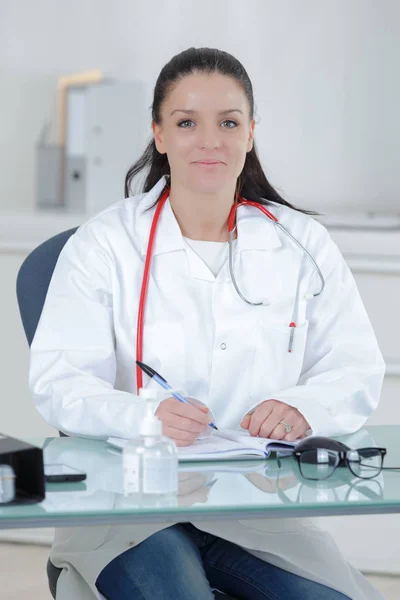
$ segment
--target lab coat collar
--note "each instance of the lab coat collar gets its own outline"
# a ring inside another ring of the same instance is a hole
[[[238,207],[236,220],[238,233],[236,252],[239,253],[245,250],[267,250],[276,248],[282,245],[276,226],[256,208],[251,206]],[[168,199],[167,199],[161,212],[156,232],[153,250],[153,255],[157,255],[185,249],[186,245],[181,231]],[[142,256],[146,255],[152,221],[155,210],[153,206],[168,180],[163,175],[153,188],[142,197],[137,208],[136,219],[136,229],[140,242],[140,248]]]
[[[184,249],[185,245],[181,231],[170,204],[169,199],[167,199],[160,214],[153,247],[153,256],[156,255]],[[156,201],[167,183],[166,177],[162,176],[152,189],[143,196],[139,203],[136,213],[136,232],[140,242],[140,249],[142,256],[145,256],[147,251],[151,227],[156,207]]]

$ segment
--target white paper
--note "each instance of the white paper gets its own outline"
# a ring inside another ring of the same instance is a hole
[[[265,458],[269,455],[272,450],[284,447],[294,448],[295,442],[283,442],[269,438],[253,437],[246,431],[241,431],[229,429],[219,429],[210,437],[196,439],[192,445],[178,448],[178,457],[179,461],[191,461],[237,459],[245,459],[252,458],[256,459]],[[107,443],[115,447],[123,448],[128,441],[117,438],[108,438]]]

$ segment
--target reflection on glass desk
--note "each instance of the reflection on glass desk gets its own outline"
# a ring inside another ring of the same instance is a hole
[[[79,483],[46,484],[46,499],[39,504],[26,506],[1,506],[0,511],[0,528],[33,527],[49,527],[145,521],[192,521],[215,518],[289,517],[400,512],[400,471],[383,471],[375,479],[363,480],[356,477],[346,468],[338,468],[332,477],[323,481],[309,481],[301,477],[295,460],[291,456],[282,458],[280,468],[275,455],[265,460],[251,460],[185,463],[179,465],[179,490],[177,495],[165,500],[149,500],[125,495],[123,488],[122,453],[108,446],[105,441],[73,437],[30,439],[30,442],[44,448],[45,463],[63,463],[87,472],[87,481]],[[351,435],[338,438],[352,448],[379,446],[388,448],[384,466],[400,466],[400,425],[366,427]]]

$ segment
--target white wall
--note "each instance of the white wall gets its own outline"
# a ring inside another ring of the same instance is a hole
[[[174,54],[190,46],[212,46],[231,52],[243,63],[253,82],[259,122],[256,138],[267,174],[271,181],[288,199],[310,208],[364,207],[395,210],[399,196],[398,157],[400,88],[399,63],[400,3],[396,0],[279,0],[201,0],[147,0],[143,2],[128,0],[34,0],[0,0],[0,127],[2,142],[0,152],[0,208],[22,211],[33,207],[34,144],[46,119],[54,115],[55,91],[58,76],[99,66],[109,76],[124,79],[138,79],[147,82],[150,106],[153,86],[161,68]],[[150,135],[150,112],[142,118],[148,118]]]

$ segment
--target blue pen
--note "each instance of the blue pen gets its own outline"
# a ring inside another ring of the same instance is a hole
[[[156,381],[160,386],[167,390],[173,390],[172,386],[168,384],[168,382],[158,373],[153,369],[147,365],[140,361],[136,360],[136,364],[150,377]],[[172,392],[172,396],[173,396],[178,400],[185,403],[189,404],[193,406],[183,395],[178,392]],[[214,423],[210,422],[208,425],[216,430],[219,430]]]

